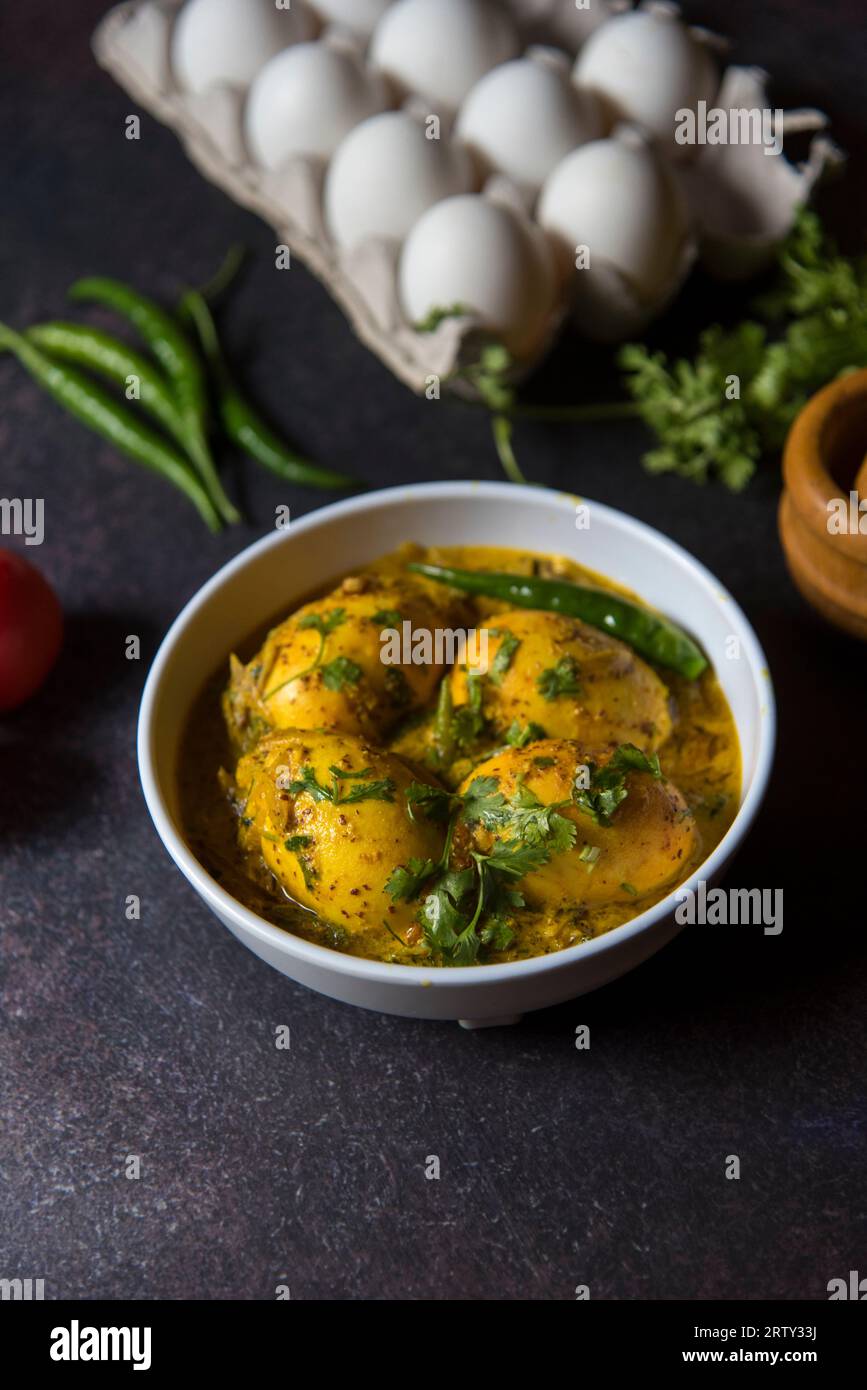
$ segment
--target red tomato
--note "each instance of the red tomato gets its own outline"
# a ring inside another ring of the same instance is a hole
[[[0,712],[11,710],[28,700],[42,684],[57,659],[62,640],[62,612],[56,595],[40,572],[17,552],[0,549]]]

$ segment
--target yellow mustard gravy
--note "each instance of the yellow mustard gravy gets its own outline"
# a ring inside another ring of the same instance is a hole
[[[733,718],[716,676],[710,667],[694,682],[660,667],[651,667],[667,688],[671,730],[657,749],[664,777],[680,791],[696,833],[693,853],[681,863],[677,877],[660,888],[622,901],[580,905],[563,901],[514,909],[510,920],[515,939],[503,950],[488,949],[479,956],[480,963],[511,961],[550,953],[592,938],[634,918],[683,882],[723,838],[738,809],[741,786],[740,748]],[[391,931],[379,916],[349,930],[338,921],[326,921],[288,897],[256,848],[240,848],[238,807],[231,794],[237,751],[232,745],[220,705],[228,681],[225,663],[207,679],[191,713],[182,743],[177,773],[183,826],[191,851],[218,882],[240,902],[274,924],[315,943],[358,956],[403,964],[437,964],[422,940]],[[570,579],[616,592],[640,604],[641,599],[605,577],[592,573],[569,559],[490,547],[422,547],[409,545],[356,573],[405,580],[408,558],[468,569],[483,569]],[[382,744],[433,780],[428,759],[436,692],[431,700],[385,736]],[[488,738],[487,744],[464,755],[441,780],[451,789],[504,740]],[[505,607],[497,600],[478,598],[471,601],[472,624],[478,628]],[[254,633],[238,656],[249,661],[261,645],[264,633]]]

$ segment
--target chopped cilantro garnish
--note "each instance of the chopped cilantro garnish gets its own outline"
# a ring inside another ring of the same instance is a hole
[[[580,785],[577,779],[574,786],[573,799],[577,807],[598,824],[607,826],[618,807],[627,796],[626,776],[629,771],[645,772],[658,780],[662,775],[657,754],[649,756],[632,744],[622,744],[615,751],[608,763],[601,768],[592,763],[587,764],[586,786]]]
[[[475,777],[464,795],[451,797],[467,826],[479,825],[498,834],[488,852],[470,849],[471,866],[456,872],[448,868],[449,842],[444,852],[439,874],[433,878],[418,917],[430,948],[448,965],[467,965],[476,960],[482,946],[504,951],[514,937],[508,914],[525,903],[513,885],[574,844],[577,826],[559,812],[568,802],[546,805],[521,782],[508,800],[501,790],[496,777]],[[419,877],[423,869],[410,864],[391,877],[397,890],[419,889],[425,880]],[[454,811],[449,835],[456,824]]]
[[[582,689],[578,680],[579,668],[574,656],[566,655],[557,662],[556,666],[543,671],[537,679],[536,686],[544,700],[551,701],[566,695],[582,695]]]
[[[313,613],[306,615],[298,621],[298,630],[315,630],[319,637],[319,646],[313,661],[304,669],[282,682],[264,695],[263,699],[267,701],[288,685],[315,671],[321,667],[327,638],[344,623],[346,618],[345,609],[337,608],[326,614]],[[349,661],[348,665],[358,671],[357,681],[363,673],[355,664]],[[337,662],[347,660],[340,657],[330,665],[336,668]],[[328,687],[334,689],[341,689],[341,684]]]
[[[501,641],[490,668],[489,675],[490,680],[496,685],[500,685],[504,676],[509,669],[515,654],[521,643],[520,639],[508,633],[504,633]]]
[[[355,662],[344,656],[339,656],[321,667],[323,684],[332,691],[340,691],[347,685],[357,685],[363,675],[362,668]]]
[[[420,810],[428,819],[436,821],[447,820],[451,812],[453,799],[452,794],[440,788],[424,783],[412,782],[406,790],[405,795],[408,813],[411,820],[416,820],[416,809]]]
[[[467,693],[467,703],[454,709],[451,720],[451,737],[455,745],[460,749],[471,747],[484,733],[486,721],[483,711],[483,691],[482,687],[483,677],[478,672],[468,672],[466,677]]]
[[[400,612],[393,609],[381,609],[372,615],[371,621],[383,628],[393,629],[397,628],[401,625],[403,620]]]
[[[294,795],[306,792],[316,801],[327,800],[335,804],[350,804],[368,800],[394,801],[395,784],[391,778],[365,781],[371,774],[370,768],[352,772],[333,766],[328,769],[332,775],[331,787],[318,783],[313,767],[306,765],[301,768],[301,776],[289,784],[287,790]],[[358,784],[352,787],[346,795],[342,793],[340,783],[347,780],[356,780]]]
[[[517,749],[522,749],[530,743],[547,737],[546,731],[537,723],[531,722],[522,728],[517,719],[512,722],[505,736],[508,745]]]
[[[283,845],[286,850],[296,855],[306,887],[312,889],[316,875],[304,851],[314,843],[312,838],[301,833],[284,839]]]

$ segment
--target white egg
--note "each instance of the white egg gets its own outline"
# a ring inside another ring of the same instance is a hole
[[[406,239],[399,265],[399,293],[404,312],[411,323],[423,322],[432,311],[460,305],[467,309],[519,359],[529,357],[543,344],[556,294],[556,282],[549,250],[537,230],[522,221],[515,213],[474,193],[445,199],[425,212]]]
[[[255,160],[266,168],[275,169],[294,156],[327,160],[350,129],[385,106],[385,95],[380,85],[352,55],[320,42],[297,45],[273,57],[256,77],[250,89],[245,115],[245,130],[248,147]]]
[[[677,111],[696,108],[699,99],[712,105],[719,85],[716,65],[706,45],[698,41],[667,6],[661,6],[615,16],[592,33],[580,51],[572,76],[577,86],[595,93],[605,106],[612,120],[629,120],[641,125],[676,158],[689,157],[690,147],[675,143]]]
[[[523,58],[500,65],[483,77],[469,93],[458,116],[455,135],[474,152],[484,173],[500,172],[536,191],[554,166],[575,147],[604,133],[595,98],[589,93],[577,91],[570,82],[568,71],[541,58]]]
[[[623,274],[637,294],[651,302],[661,292],[677,266],[688,231],[688,217],[682,197],[662,163],[644,143],[626,135],[592,142],[569,154],[545,181],[537,208],[537,219],[553,239],[564,276],[592,276],[594,264],[603,263]],[[589,265],[576,270],[577,247],[587,247]]]
[[[516,55],[520,46],[514,21],[506,10],[488,0],[398,0],[386,12],[374,32],[370,52],[371,62],[395,82],[403,92],[415,93],[432,102],[441,114],[455,111],[474,84],[494,66]]]
[[[246,86],[269,59],[289,45],[311,39],[317,29],[313,18],[300,4],[289,10],[276,8],[272,0],[187,0],[177,18],[172,35],[172,67],[179,85],[190,92],[200,93],[220,83]]]
[[[427,138],[426,127],[405,112],[390,111],[369,118],[350,132],[340,144],[329,167],[324,190],[325,216],[329,231],[337,244],[348,248],[374,236],[402,241],[421,215],[433,204],[452,195],[469,190],[473,185],[472,163],[464,151],[444,140]]]
[[[323,21],[338,24],[365,40],[369,38],[386,9],[390,6],[393,0],[306,0]]]

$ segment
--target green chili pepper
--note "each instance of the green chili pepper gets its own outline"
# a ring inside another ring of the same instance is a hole
[[[26,337],[55,359],[84,366],[112,381],[126,391],[132,377],[138,382],[138,396],[134,397],[185,449],[186,445],[185,425],[169,385],[155,364],[122,342],[99,330],[74,323],[55,321],[33,326],[27,330]]]
[[[98,385],[72,367],[60,366],[19,333],[0,322],[0,347],[10,350],[36,381],[77,419],[108,441],[120,452],[172,482],[187,496],[212,531],[220,530],[220,518],[209,495],[185,459],[155,432],[135,419],[129,411]]]
[[[187,433],[186,447],[220,514],[229,522],[239,521],[241,516],[224,491],[208,447],[206,434],[207,396],[204,372],[196,352],[175,320],[154,301],[121,282],[105,277],[89,277],[77,281],[70,287],[69,296],[75,301],[96,302],[112,308],[132,324],[157,358],[171,383]]]
[[[687,634],[668,620],[611,593],[565,581],[480,571],[470,571],[410,562],[408,570],[463,591],[495,598],[513,606],[559,613],[579,619],[618,638],[655,663],[671,669],[690,679],[695,679],[707,668],[708,662],[699,648]]]
[[[204,297],[198,290],[187,290],[181,301],[181,311],[192,320],[215,383],[221,423],[229,438],[276,475],[287,481],[325,488],[351,487],[353,480],[341,474],[316,466],[286,446],[267,426],[243,397],[232,379],[221,350],[213,319]]]
[[[452,725],[453,713],[453,704],[449,679],[444,679],[441,684],[433,722],[433,742],[437,763],[440,768],[448,767],[455,758],[455,744]]]

